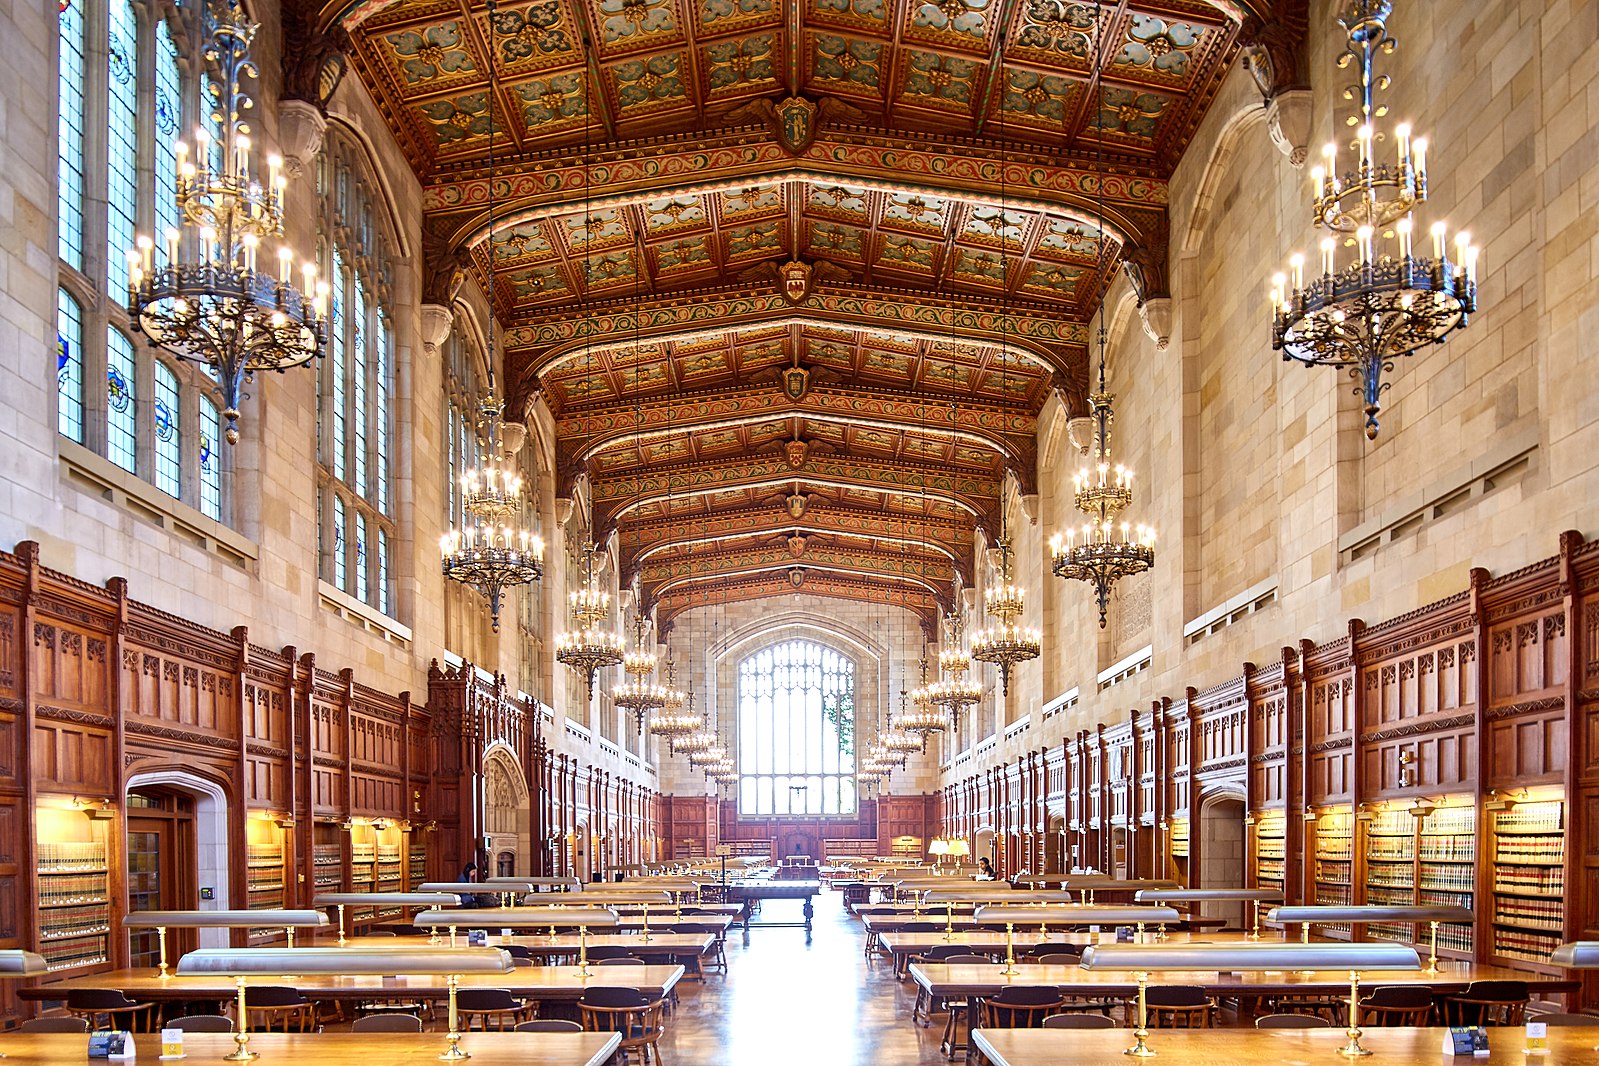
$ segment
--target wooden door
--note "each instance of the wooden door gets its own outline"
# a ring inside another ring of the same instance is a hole
[[[180,793],[163,791],[129,794],[126,844],[128,911],[195,909],[198,905],[198,876],[194,832],[193,800]],[[130,965],[155,967],[159,960],[158,935],[155,930],[130,930]],[[195,930],[169,930],[167,944],[167,960],[171,965],[184,953],[198,946]]]

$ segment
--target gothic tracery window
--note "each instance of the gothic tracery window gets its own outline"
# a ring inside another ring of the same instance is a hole
[[[836,651],[813,641],[796,640],[759,650],[742,661],[738,669],[738,726],[739,812],[748,815],[824,814],[853,815],[857,805],[853,743],[855,715],[855,662]]]
[[[137,233],[159,233],[176,224],[176,144],[190,127],[210,122],[207,67],[194,46],[198,7],[191,3],[138,3],[133,0],[60,0],[57,55],[58,239],[59,279],[56,356],[58,432],[213,519],[227,521],[224,456],[210,447],[218,433],[206,425],[207,412],[216,415],[217,389],[203,368],[165,356],[131,331],[127,313],[127,259]],[[105,212],[104,228],[88,223]]]
[[[322,270],[331,287],[328,352],[320,365],[318,439],[322,577],[345,593],[387,615],[395,615],[392,550],[396,535],[391,481],[390,442],[393,431],[394,356],[390,321],[390,246],[377,224],[378,194],[362,176],[360,157],[353,144],[331,131],[319,161],[318,186],[322,208]]]

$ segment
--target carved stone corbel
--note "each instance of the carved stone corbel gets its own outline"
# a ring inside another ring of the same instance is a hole
[[[1174,306],[1172,299],[1168,296],[1147,298],[1138,303],[1138,311],[1143,330],[1154,343],[1157,352],[1163,352],[1168,348],[1173,324]]]
[[[278,127],[280,147],[286,175],[292,179],[300,178],[312,164],[321,150],[327,123],[325,113],[315,104],[302,100],[287,98],[278,101]]]
[[[1312,94],[1309,89],[1298,88],[1281,90],[1266,102],[1268,131],[1273,142],[1295,168],[1302,168],[1306,160],[1311,127]]]
[[[448,338],[453,325],[453,311],[449,306],[431,303],[425,303],[420,306],[421,328],[421,336],[428,354],[435,354]]]

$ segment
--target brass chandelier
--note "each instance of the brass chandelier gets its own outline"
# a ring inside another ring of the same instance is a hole
[[[1304,255],[1291,256],[1289,272],[1273,276],[1272,346],[1288,360],[1347,369],[1364,401],[1366,437],[1377,437],[1382,396],[1396,359],[1445,340],[1454,331],[1465,327],[1476,306],[1477,249],[1464,231],[1455,237],[1455,259],[1449,259],[1444,222],[1431,226],[1431,256],[1418,255],[1412,211],[1427,199],[1426,140],[1414,137],[1408,123],[1395,126],[1386,162],[1378,158],[1379,144],[1387,138],[1377,125],[1389,109],[1375,100],[1391,79],[1376,73],[1376,56],[1392,54],[1397,44],[1384,27],[1392,7],[1390,0],[1346,0],[1337,17],[1349,40],[1337,63],[1342,70],[1355,65],[1360,79],[1343,93],[1359,105],[1345,120],[1355,133],[1353,166],[1340,171],[1338,144],[1324,147],[1324,165],[1313,168],[1313,224],[1333,233],[1321,242],[1320,272],[1306,280]],[[1340,268],[1339,238],[1356,256]]]
[[[971,658],[998,666],[1001,673],[1002,693],[1008,694],[1009,675],[1016,664],[1038,658],[1041,653],[1041,635],[1037,629],[1020,625],[1017,621],[1025,610],[1025,590],[1012,582],[1011,546],[1003,536],[999,542],[1000,562],[997,584],[985,590],[986,613],[993,621],[972,637]]]
[[[903,704],[897,727],[904,732],[920,739],[921,750],[925,751],[927,740],[931,735],[943,732],[947,726],[943,710],[934,699],[935,685],[930,685],[926,679],[928,662],[924,654],[920,661],[921,684],[910,693],[911,710],[905,710]]]
[[[569,595],[570,613],[573,628],[556,636],[555,659],[584,676],[588,698],[592,700],[595,676],[599,670],[621,663],[624,658],[621,635],[601,624],[608,619],[610,611],[610,595],[598,588],[594,566],[595,546],[587,542],[584,547],[584,585]]]
[[[971,659],[961,647],[962,621],[958,612],[952,612],[945,618],[946,634],[946,646],[940,651],[939,662],[943,677],[931,687],[930,698],[949,715],[951,730],[958,733],[962,713],[966,708],[980,704],[982,697],[982,687],[966,677],[971,667]]]
[[[285,370],[311,362],[325,349],[329,285],[318,281],[315,262],[303,263],[299,288],[295,283],[294,251],[286,245],[277,249],[275,269],[263,244],[283,237],[285,175],[281,157],[268,156],[265,180],[254,161],[248,123],[243,116],[255,103],[240,87],[241,78],[258,76],[249,50],[258,25],[247,20],[238,0],[212,0],[203,7],[204,57],[217,76],[210,90],[221,121],[220,168],[212,166],[212,146],[205,128],[197,129],[193,161],[186,143],[176,143],[176,203],[182,223],[162,234],[163,261],[157,266],[153,237],[141,234],[127,254],[129,271],[128,306],[131,328],[178,357],[206,365],[222,393],[227,442],[236,445],[243,388],[258,372]]]
[[[692,709],[692,697],[676,687],[674,665],[672,659],[668,657],[666,665],[666,680],[662,694],[662,704],[659,710],[650,717],[647,727],[650,734],[667,742],[669,755],[676,754],[678,741],[704,727],[704,718]]]
[[[478,431],[487,441],[483,464],[463,472],[460,485],[466,518],[461,529],[453,528],[440,538],[441,566],[444,577],[480,590],[489,600],[493,630],[498,632],[503,591],[541,579],[545,546],[542,536],[520,524],[523,479],[514,462],[526,439],[526,429],[522,424],[503,422],[501,405],[495,400],[491,375],[490,392],[482,407]]]
[[[1119,580],[1153,568],[1155,532],[1151,526],[1115,522],[1120,512],[1132,502],[1132,471],[1111,463],[1109,440],[1114,396],[1106,389],[1104,313],[1102,309],[1099,331],[1099,388],[1090,398],[1095,425],[1092,464],[1074,475],[1074,503],[1087,519],[1081,527],[1070,527],[1050,539],[1053,572],[1063,579],[1088,582],[1094,589],[1100,628],[1105,628],[1111,592]]]
[[[657,665],[657,654],[645,644],[649,625],[642,609],[635,617],[635,645],[624,656],[622,665],[627,677],[613,692],[612,701],[615,706],[633,714],[637,734],[642,735],[644,725],[652,712],[664,707],[666,702],[666,688],[652,679]]]
[[[717,742],[716,735],[707,731],[705,718],[694,710],[695,694],[691,689],[687,695],[686,716],[694,720],[694,728],[675,740],[672,747],[672,754],[683,755],[692,759],[694,755],[704,752]]]

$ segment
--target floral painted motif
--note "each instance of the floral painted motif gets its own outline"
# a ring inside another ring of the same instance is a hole
[[[979,66],[973,61],[926,52],[911,51],[904,92],[913,96],[931,97],[969,106],[973,95],[973,77]]]
[[[646,223],[652,235],[685,226],[703,224],[706,220],[706,214],[699,198],[694,196],[683,196],[650,201],[644,204]]]
[[[773,10],[774,0],[705,0],[701,7],[701,22],[708,27],[715,27],[718,23],[742,21],[752,16],[768,14]]]
[[[456,22],[450,21],[427,27],[420,31],[407,31],[388,35],[386,39],[395,54],[400,60],[400,68],[408,83],[413,85],[446,75],[474,71],[475,67],[470,55],[463,49],[460,29]]]
[[[1158,94],[1121,88],[1104,88],[1099,120],[1105,129],[1144,139],[1153,139],[1160,119],[1169,104],[1169,98]]]
[[[682,66],[680,54],[673,53],[620,64],[613,71],[618,86],[618,99],[623,109],[685,96],[685,86],[680,74]]]
[[[769,222],[749,226],[739,227],[732,230],[727,239],[728,258],[741,258],[769,251],[777,251],[781,249],[781,241],[777,222]]]
[[[498,37],[502,55],[507,65],[536,56],[572,52],[571,38],[560,25],[560,13],[556,0],[543,3],[536,3],[521,11],[498,11],[490,17],[491,26]]]
[[[775,39],[772,34],[764,34],[737,41],[729,41],[711,45],[706,50],[709,86],[712,93],[738,86],[775,81],[776,74],[773,58]]]
[[[1052,123],[1062,123],[1070,110],[1072,100],[1078,92],[1077,83],[1066,78],[1023,70],[1007,71],[1007,79],[1001,102],[1002,109],[1007,112],[1034,116]]]
[[[430,122],[439,146],[455,144],[488,134],[491,128],[487,91],[468,94],[451,100],[432,101],[418,105],[419,110]]]
[[[576,74],[564,74],[546,79],[536,79],[516,87],[516,91],[523,104],[523,116],[529,130],[589,115],[587,103],[582,94],[582,78]]]
[[[881,24],[886,22],[886,12],[883,0],[815,0],[814,9],[818,14],[830,16],[834,19],[859,24]]]
[[[1083,3],[1070,3],[1065,0],[1027,0],[1023,11],[1024,23],[1017,39],[1018,46],[1081,59],[1087,58],[1090,48],[1090,38],[1094,25],[1094,11],[1092,5]]]
[[[859,260],[863,257],[864,235],[861,230],[832,223],[825,223],[811,227],[809,235],[810,248],[814,251],[826,255],[844,256]]]
[[[1082,269],[1055,265],[1047,265],[1034,263],[1031,267],[1025,286],[1030,289],[1041,289],[1058,295],[1071,296],[1075,295],[1076,287],[1083,273]]]
[[[712,263],[711,254],[704,237],[676,240],[658,248],[656,263],[658,269],[664,271],[679,270]]]
[[[1153,70],[1180,78],[1185,74],[1191,51],[1204,33],[1204,29],[1180,22],[1171,22],[1151,16],[1134,14],[1128,39],[1117,59],[1117,63]]]
[[[990,5],[990,0],[926,0],[917,6],[912,19],[912,29],[936,31],[969,38],[977,42],[986,39],[986,12]]]
[[[605,44],[609,45],[644,37],[672,32],[676,27],[673,0],[599,0]]]
[[[907,193],[896,193],[889,198],[884,210],[884,221],[919,229],[942,231],[947,222],[948,202],[937,198]]]
[[[510,286],[517,299],[522,300],[544,300],[567,293],[568,289],[563,276],[554,265],[543,265],[516,272],[509,275]]]
[[[852,40],[819,33],[815,39],[816,47],[814,77],[819,80],[840,82],[859,87],[875,87],[879,85],[878,63],[882,46],[879,42]]]
[[[512,260],[527,257],[545,257],[551,252],[551,246],[544,233],[542,223],[532,223],[495,234],[493,241],[494,257],[499,260]]]

